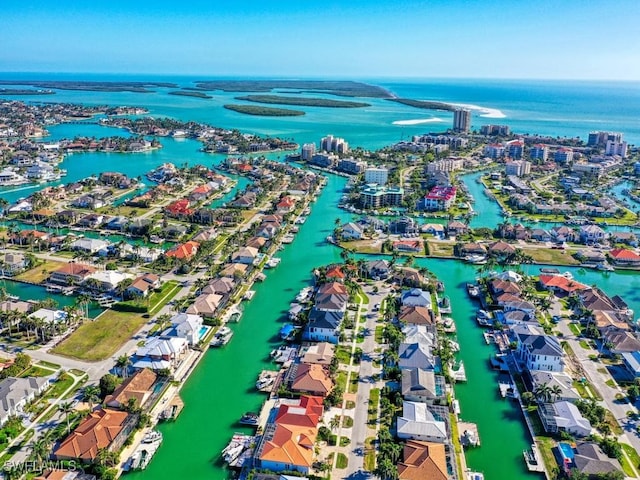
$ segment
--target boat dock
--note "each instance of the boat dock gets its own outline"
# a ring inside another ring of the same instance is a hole
[[[538,472],[545,473],[546,471],[544,465],[540,460],[540,453],[536,444],[533,443],[530,450],[523,450],[523,456],[527,465],[528,470],[534,472]]]
[[[460,433],[460,443],[465,447],[480,447],[480,442],[477,425],[473,423],[458,421],[458,430]]]
[[[267,370],[262,370],[258,377],[256,384],[256,388],[261,392],[266,393],[271,393],[274,388],[278,388],[275,386],[280,382],[275,382],[280,373],[279,371]]]
[[[455,369],[456,365],[452,366],[450,373],[453,379],[458,382],[463,381],[467,381],[466,375],[463,362],[461,360]]]
[[[227,446],[222,450],[222,458],[231,468],[241,468],[246,460],[252,458],[255,441],[255,437],[253,436],[240,433],[235,433]]]
[[[184,408],[184,403],[180,397],[177,393],[171,400],[168,404],[166,408],[161,412],[159,416],[159,420],[170,421],[174,421]]]

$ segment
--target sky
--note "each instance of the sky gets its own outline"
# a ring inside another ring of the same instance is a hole
[[[67,0],[2,1],[2,26],[0,30],[0,72],[148,73],[223,76],[331,77],[348,78],[410,77],[640,80],[640,0],[392,0],[293,0],[189,0],[185,1]]]

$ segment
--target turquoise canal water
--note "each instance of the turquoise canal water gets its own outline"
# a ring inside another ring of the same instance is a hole
[[[181,391],[186,407],[177,422],[163,425],[164,443],[146,471],[128,475],[133,479],[224,479],[229,475],[219,461],[220,452],[234,431],[248,431],[235,423],[245,411],[257,410],[265,397],[255,392],[254,384],[259,371],[272,365],[267,354],[280,343],[277,332],[296,293],[310,281],[312,267],[340,260],[339,250],[324,241],[337,217],[347,221],[351,216],[336,208],[345,180],[332,175],[293,244],[277,255],[283,259],[278,268],[268,271],[265,283],[255,285],[256,297],[246,305],[241,322],[232,326],[236,335],[224,349],[208,351]],[[472,123],[475,128],[486,123],[508,124],[516,132],[585,137],[591,129],[621,130],[631,143],[640,143],[640,100],[636,83],[587,83],[424,80],[378,82],[399,96],[478,105],[486,110],[475,111]],[[314,141],[329,133],[345,138],[353,147],[378,148],[414,135],[450,127],[452,114],[417,109],[383,100],[370,99],[371,108],[338,110],[306,107],[306,117],[268,118],[246,116],[221,108],[236,95],[215,91],[211,100],[167,95],[168,88],[150,94],[60,91],[44,101],[84,103],[94,105],[139,105],[149,108],[151,115],[199,121],[247,132],[293,138],[299,143]],[[526,479],[535,477],[524,470],[522,452],[531,442],[515,405],[498,397],[495,373],[486,364],[494,348],[485,344],[473,317],[474,307],[461,286],[475,277],[474,267],[453,261],[426,259],[416,262],[429,268],[444,282],[453,305],[453,315],[458,326],[458,338],[469,381],[455,386],[464,419],[478,424],[482,446],[467,453],[470,468],[484,472],[487,479]],[[161,139],[163,149],[141,154],[86,153],[70,155],[61,166],[69,171],[64,183],[109,170],[118,170],[136,178],[164,162],[212,165],[223,157],[199,152],[199,141]],[[607,293],[621,295],[637,313],[640,309],[640,276],[633,273],[604,273],[570,268],[577,280],[601,286]],[[502,220],[497,207],[486,198],[472,176],[466,179],[476,202],[472,226],[494,226]],[[50,127],[51,140],[79,135],[96,136],[127,135],[122,130],[79,124]],[[7,290],[24,298],[38,298],[45,290],[7,283]],[[4,198],[11,202],[34,191],[28,186],[0,190]],[[85,80],[150,80],[134,76],[105,78],[87,75]],[[186,86],[195,79],[184,77],[151,79],[176,82]],[[29,78],[30,74],[2,74],[6,79]],[[31,97],[11,97],[29,102],[42,100]],[[424,120],[431,123],[410,125],[406,121]]]

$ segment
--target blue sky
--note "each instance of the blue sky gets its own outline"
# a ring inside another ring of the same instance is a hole
[[[24,0],[3,2],[0,36],[0,71],[67,72],[166,73],[192,75],[228,75],[365,78],[380,77],[557,78],[640,80],[640,0],[542,0],[527,2],[516,0],[397,0],[393,1],[275,0],[248,1],[202,0],[174,1],[66,0],[62,2]]]

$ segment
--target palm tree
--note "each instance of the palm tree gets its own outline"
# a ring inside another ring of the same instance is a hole
[[[547,383],[543,383],[535,388],[534,393],[534,394],[536,398],[539,402],[547,402],[550,400],[551,394],[551,387],[549,387]]]
[[[89,295],[85,293],[82,293],[77,296],[76,300],[76,304],[82,307],[83,307],[82,310],[84,314],[85,318],[89,319],[89,313],[88,309],[91,299]]]
[[[375,474],[379,476],[383,480],[394,480],[398,479],[398,473],[397,468],[391,460],[387,458],[383,458],[378,464],[375,470]]]
[[[550,389],[550,394],[553,401],[555,401],[559,398],[562,393],[562,390],[559,385],[553,385]]]
[[[67,434],[71,433],[70,432],[70,413],[74,410],[71,402],[63,402],[58,405],[58,410],[65,415],[65,417],[67,425]]]
[[[46,436],[43,436],[33,442],[31,446],[31,454],[38,463],[44,462],[49,456],[51,444],[49,440]]]
[[[83,390],[83,400],[88,403],[89,403],[90,411],[93,411],[93,404],[99,400],[100,388],[94,385],[88,385]]]
[[[121,355],[116,361],[116,367],[119,369],[121,377],[126,378],[128,375],[128,368],[131,363],[130,358],[126,355]]]
[[[331,431],[336,431],[340,425],[340,417],[339,415],[335,415],[330,421],[329,424]]]

